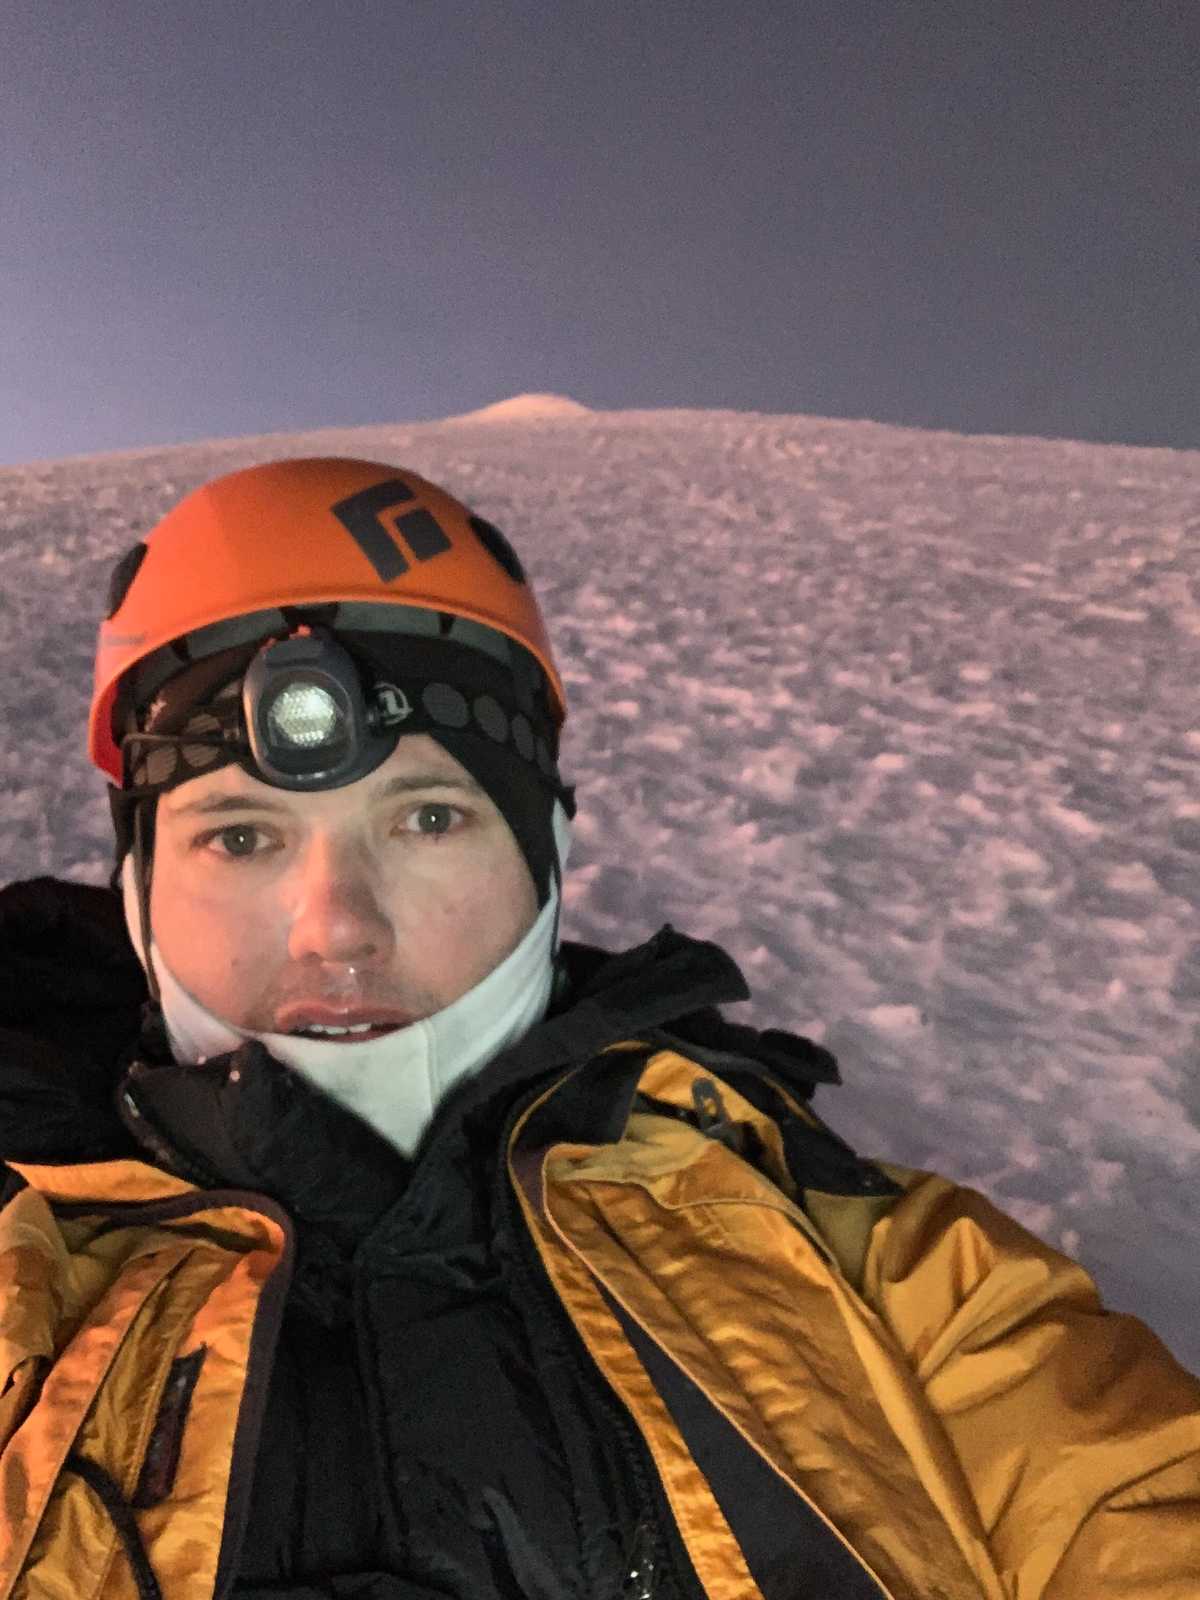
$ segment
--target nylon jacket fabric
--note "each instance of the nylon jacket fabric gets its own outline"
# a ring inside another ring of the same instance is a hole
[[[1088,1276],[972,1193],[933,1175],[861,1161],[808,1110],[813,1085],[836,1075],[819,1048],[726,1024],[710,1006],[743,992],[728,958],[669,932],[620,958],[570,950],[571,983],[556,1013],[444,1106],[412,1163],[253,1045],[205,1071],[175,1068],[135,1014],[140,990],[113,896],[41,880],[0,892],[0,1147],[13,1172],[0,1218],[0,1596],[136,1597],[274,1596],[280,1600],[627,1595],[922,1600],[1182,1600],[1200,1593],[1200,1386],[1138,1321],[1102,1311]]]

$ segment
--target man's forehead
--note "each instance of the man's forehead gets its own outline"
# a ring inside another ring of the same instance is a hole
[[[455,788],[475,796],[484,793],[465,769],[428,735],[411,735],[399,740],[394,751],[374,772],[342,788],[304,792],[284,790],[267,784],[233,764],[191,780],[166,794],[163,803],[168,816],[229,809],[239,805],[274,811],[323,809],[354,810],[371,806],[403,794],[433,788]]]

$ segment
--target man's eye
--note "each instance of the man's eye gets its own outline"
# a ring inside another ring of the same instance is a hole
[[[426,802],[407,815],[407,831],[436,836],[447,833],[451,829],[458,814],[456,808],[446,803]]]
[[[262,838],[260,829],[253,825],[239,824],[226,827],[205,835],[200,843],[217,848],[220,853],[232,858],[249,858],[257,853]]]

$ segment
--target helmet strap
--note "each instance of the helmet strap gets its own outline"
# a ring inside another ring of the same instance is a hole
[[[154,802],[142,800],[134,808],[132,850],[141,945],[146,954],[145,967],[147,983],[152,1001],[157,1005],[161,999],[151,951],[150,914],[150,880],[146,833],[147,829],[146,807]]]

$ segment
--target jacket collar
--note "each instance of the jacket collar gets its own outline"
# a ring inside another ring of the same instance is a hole
[[[353,1232],[370,1222],[406,1182],[410,1165],[358,1119],[291,1073],[254,1042],[197,1070],[172,1062],[157,1013],[146,1005],[144,980],[124,928],[119,901],[113,892],[46,878],[9,886],[0,899],[0,1157],[68,1164],[140,1154],[206,1185],[233,1184],[270,1194],[301,1220],[344,1218]],[[745,997],[748,991],[735,963],[715,946],[686,938],[668,926],[641,945],[618,955],[565,943],[549,1016],[445,1102],[416,1155],[421,1162],[452,1125],[471,1115],[490,1123],[497,1103],[519,1096],[523,1087],[664,1022]]]
[[[361,1237],[396,1198],[415,1166],[428,1163],[450,1131],[468,1121],[495,1130],[498,1105],[517,1099],[525,1089],[568,1066],[581,1064],[612,1044],[637,1037],[664,1022],[748,994],[737,965],[717,947],[686,938],[667,926],[641,946],[614,957],[582,946],[564,945],[555,1001],[549,1016],[446,1098],[410,1163],[364,1122],[272,1057],[256,1040],[196,1067],[172,1061],[158,1019],[143,1033],[143,1050],[128,1068],[120,1090],[120,1115],[129,1131],[159,1162],[206,1186],[233,1184],[269,1194],[300,1220],[329,1226],[336,1222],[347,1237]]]
[[[665,929],[644,945],[615,958],[580,947],[565,946],[557,1010],[445,1099],[410,1162],[372,1128],[272,1057],[257,1040],[197,1068],[164,1058],[160,1034],[151,1060],[144,1054],[129,1067],[120,1092],[123,1121],[153,1159],[206,1187],[233,1185],[267,1194],[298,1222],[294,1294],[310,1313],[329,1324],[348,1316],[353,1259],[362,1243],[379,1231],[383,1249],[477,1249],[483,1241],[477,1208],[497,1154],[497,1136],[508,1109],[527,1089],[672,1015],[746,993],[738,969],[723,952]]]

